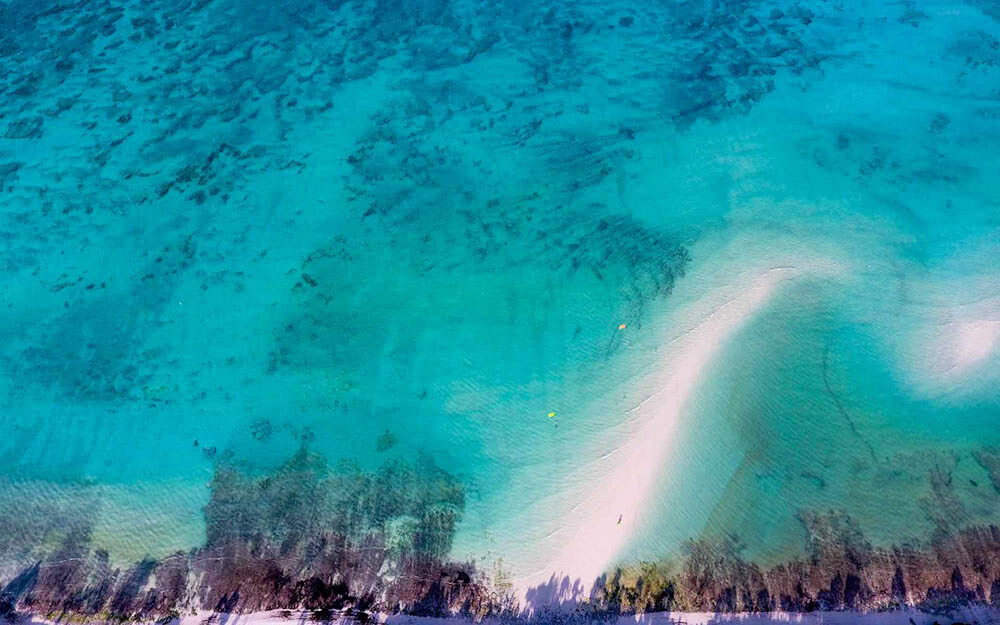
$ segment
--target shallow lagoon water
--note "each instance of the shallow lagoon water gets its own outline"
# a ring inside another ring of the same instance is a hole
[[[290,3],[261,6],[218,0],[199,3],[86,3],[47,12],[29,1],[3,5],[5,84],[0,148],[4,219],[0,483],[8,539],[0,554],[11,571],[60,543],[72,527],[86,527],[91,545],[123,564],[203,545],[211,479],[220,462],[257,476],[274,470],[303,447],[372,472],[390,460],[431,463],[456,478],[465,492],[449,556],[497,568],[514,581],[584,573],[553,564],[601,516],[613,548],[586,569],[674,557],[690,539],[736,534],[749,558],[771,564],[804,554],[813,514],[842,511],[876,544],[891,545],[998,519],[1000,482],[988,459],[1000,443],[997,350],[1000,334],[998,215],[999,24],[988,3],[673,2],[669,3]],[[703,346],[676,344],[775,267],[795,272]],[[670,383],[671,364],[702,347],[712,351],[669,420],[648,401]],[[632,510],[604,509],[602,501],[641,482]],[[657,439],[657,457],[628,457],[638,431]]]

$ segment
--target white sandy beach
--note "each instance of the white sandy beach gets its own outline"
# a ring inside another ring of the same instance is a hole
[[[687,303],[655,329],[663,337],[657,360],[663,364],[643,386],[653,392],[628,411],[624,438],[611,451],[594,458],[586,458],[585,476],[599,476],[586,482],[586,489],[571,510],[559,513],[572,532],[561,533],[553,556],[536,572],[515,578],[513,582],[519,598],[531,607],[582,600],[589,594],[592,582],[612,565],[640,529],[657,485],[669,478],[669,457],[671,445],[683,424],[686,404],[702,382],[714,359],[746,322],[767,305],[787,283],[801,277],[829,273],[831,265],[810,259],[809,255],[759,253],[755,263],[718,262],[720,258],[741,259],[742,248],[759,246],[744,239],[723,244],[723,253],[711,249],[712,262],[697,265],[679,285],[673,297]]]

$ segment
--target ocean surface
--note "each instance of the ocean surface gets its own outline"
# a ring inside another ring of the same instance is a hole
[[[763,567],[806,556],[819,519],[839,514],[876,546],[901,544],[1000,520],[1000,11],[992,1],[663,0],[452,0],[79,0],[3,0],[0,14],[0,580],[78,536],[118,567],[214,542],[220,468],[262,481],[303,452],[322,457],[347,490],[357,475],[378,486],[343,526],[359,536],[381,531],[391,545],[475,564],[522,594],[566,578],[556,597],[585,594],[596,577],[618,565],[677,558],[696,540],[725,537]],[[279,512],[302,502],[264,488],[258,533],[289,523]]]

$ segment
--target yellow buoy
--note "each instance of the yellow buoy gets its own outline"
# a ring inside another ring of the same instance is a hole
[[[621,330],[626,329],[626,327],[627,327],[625,323],[621,323],[620,325],[619,323],[618,329]]]
[[[553,418],[556,416],[556,412],[553,411],[548,413],[548,418]]]

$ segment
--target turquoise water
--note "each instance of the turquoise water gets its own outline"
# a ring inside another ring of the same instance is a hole
[[[630,516],[602,565],[674,555],[689,538],[736,533],[752,557],[773,563],[803,553],[809,511],[843,510],[879,545],[998,520],[1000,479],[976,458],[1000,443],[1000,16],[989,2],[505,2],[87,2],[56,7],[16,0],[0,4],[2,261],[0,336],[0,519],[7,530],[0,551],[3,565],[30,561],[79,525],[118,563],[202,546],[212,477],[220,463],[266,475],[303,447],[373,472],[388,461],[430,462],[460,482],[465,498],[449,552],[524,577],[547,569],[591,515]],[[741,307],[756,278],[779,266],[795,272],[719,335],[698,330],[725,301]],[[673,417],[646,401],[681,373],[670,368],[701,348],[711,352]],[[635,510],[601,509],[601,497],[649,479]],[[647,423],[665,451],[661,457],[621,458]],[[608,481],[620,466],[640,472],[621,485]]]

